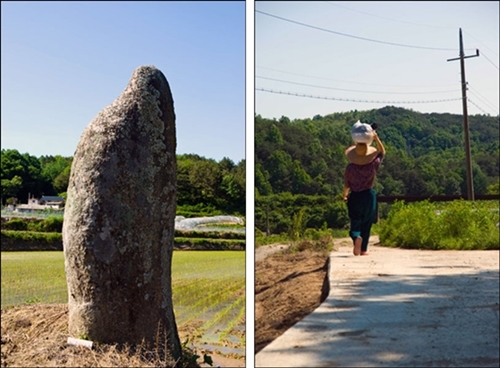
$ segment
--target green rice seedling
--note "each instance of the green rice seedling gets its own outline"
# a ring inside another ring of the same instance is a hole
[[[237,300],[242,302],[237,305],[239,307],[233,306],[233,310],[238,311],[234,318],[231,319],[227,324],[225,329],[220,333],[219,338],[220,342],[224,343],[227,338],[232,334],[234,334],[234,330],[235,326],[240,325],[244,323],[245,313],[245,307],[244,303],[246,299],[244,296]],[[240,339],[241,341],[241,336]]]
[[[240,251],[174,251],[173,257],[172,272],[178,280],[189,279],[210,279],[224,280],[228,278],[245,278],[245,253]]]
[[[172,268],[174,308],[179,325],[196,320],[211,321],[226,308],[238,301],[241,296],[245,294],[245,253],[240,251],[174,251]],[[206,328],[198,328],[196,333],[206,339],[210,338]],[[217,321],[214,326],[223,330],[229,322],[223,321]],[[237,326],[244,328],[244,322]],[[230,310],[238,307],[233,306]],[[196,295],[198,299],[192,297]]]
[[[241,280],[233,280],[223,285],[219,282],[213,283],[211,288],[207,288],[204,292],[204,296],[196,301],[191,307],[195,308],[207,305],[209,306],[216,305],[222,303],[234,292],[241,290],[242,284]]]
[[[197,300],[191,297],[183,298],[174,291],[174,306],[180,306],[176,315],[179,317],[179,322],[182,322],[186,318],[192,319],[194,317],[202,319],[201,316],[210,316],[217,312],[223,304],[230,303],[235,298],[234,295],[245,289],[244,280],[233,280],[226,283],[222,283],[219,281],[212,284],[210,288],[204,289]]]
[[[27,302],[59,303],[67,301],[67,287],[64,269],[64,261],[62,252],[1,252],[1,303],[2,307],[10,305],[21,304]]]
[[[172,278],[173,300],[177,323],[180,329],[185,324],[200,319],[202,323],[215,317],[220,311],[237,302],[245,292],[245,252],[239,251],[174,251],[172,263]],[[1,273],[1,296],[2,308],[11,305],[30,303],[67,303],[67,288],[64,267],[64,256],[62,251],[42,252],[1,252],[1,259],[2,266]],[[235,324],[240,328],[244,329],[244,321]],[[231,323],[224,320],[217,323]],[[235,308],[240,308],[238,303]],[[224,325],[219,328],[224,329]]]
[[[205,314],[210,307],[216,306],[220,303],[222,293],[227,294],[227,285],[222,284],[220,280],[213,280],[209,283],[201,281],[192,280],[192,283],[182,288],[178,288],[175,281],[174,282],[173,301],[175,306],[179,306],[176,311],[180,321],[186,318],[200,317],[198,316]],[[235,285],[235,288],[240,288],[240,285]],[[196,288],[192,286],[196,284]]]
[[[224,304],[220,304],[225,307],[218,310],[218,312],[213,314],[210,319],[206,319],[205,323],[197,329],[198,334],[213,336],[218,339],[214,330],[218,330],[222,329],[226,330],[227,326],[231,323],[231,313],[233,315],[239,311],[240,306],[244,305],[245,301],[245,295],[243,294],[236,299]]]

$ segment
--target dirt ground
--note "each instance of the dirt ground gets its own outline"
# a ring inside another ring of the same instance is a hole
[[[30,366],[61,367],[143,367],[172,366],[156,355],[155,351],[145,351],[119,350],[114,346],[106,345],[89,350],[89,348],[67,345],[68,331],[68,310],[66,304],[30,304],[3,309],[1,316],[1,367],[26,367]],[[214,367],[245,367],[245,360],[228,357],[207,351],[196,351],[196,354],[202,357],[205,353],[212,358]],[[207,363],[201,363],[204,358],[200,358],[192,367],[208,367]],[[178,331],[183,342],[182,331]]]
[[[328,255],[323,253],[307,251],[295,253],[289,253],[283,252],[287,247],[283,245],[272,245],[257,248],[256,252],[255,279],[255,354],[261,350],[297,322],[317,308],[326,298],[329,292],[327,279],[328,265]]]

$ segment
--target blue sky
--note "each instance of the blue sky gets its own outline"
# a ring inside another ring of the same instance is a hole
[[[255,60],[256,86],[255,102],[256,112],[266,118],[278,118],[284,115],[290,118],[312,118],[315,114],[325,115],[336,112],[377,109],[389,105],[427,112],[462,114],[460,61],[446,61],[459,56],[459,29],[462,27],[465,55],[473,55],[478,48],[481,56],[465,60],[466,81],[470,84],[467,94],[469,115],[488,114],[495,116],[499,114],[499,1],[456,2],[430,1],[362,2],[340,1],[306,2],[257,2],[255,4]],[[399,46],[358,39],[349,36],[405,45]],[[405,46],[436,48],[441,50],[425,49]],[[426,104],[419,101],[440,101]],[[299,97],[304,95],[326,98]],[[331,32],[339,32],[347,35],[341,35]]]
[[[245,158],[245,2],[202,2],[1,2],[1,148],[14,149],[36,156],[47,155],[72,156],[84,129],[97,114],[116,99],[125,88],[134,70],[141,65],[154,65],[165,74],[173,94],[177,132],[177,154],[192,153],[219,161],[226,156],[236,163]]]

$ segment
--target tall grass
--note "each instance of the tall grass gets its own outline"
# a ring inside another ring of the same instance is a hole
[[[481,250],[500,249],[499,232],[499,216],[498,203],[492,207],[492,202],[456,200],[451,202],[432,203],[428,201],[410,203],[396,202],[392,207],[386,219],[380,223],[380,240],[383,245],[403,248],[430,249]]]

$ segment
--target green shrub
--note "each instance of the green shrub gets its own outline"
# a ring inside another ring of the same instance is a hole
[[[175,237],[192,238],[200,238],[223,239],[246,239],[245,233],[239,233],[227,231],[207,231],[185,230],[175,230]]]
[[[28,222],[28,226],[27,230],[35,232],[57,232],[61,233],[63,225],[63,217],[57,216],[52,216],[42,220],[36,219]]]
[[[46,232],[62,232],[63,222],[63,218],[61,217],[55,217],[51,216],[44,220],[41,224],[41,231]]]
[[[2,225],[2,229],[7,230],[25,231],[36,232],[56,232],[61,233],[63,224],[63,217],[59,216],[51,216],[45,219],[29,218],[13,218],[3,224]]]
[[[499,238],[499,214],[498,209],[492,209],[491,204],[483,201],[472,201],[458,200],[444,203],[432,203],[425,201],[406,204],[402,202],[396,202],[392,207],[386,219],[380,223],[380,240],[383,245],[403,248],[424,249],[500,249]]]
[[[20,231],[2,230],[1,235],[15,240],[28,241],[43,241],[47,242],[62,241],[62,234],[54,232],[42,232]]]
[[[2,227],[6,230],[24,231],[28,230],[28,224],[24,219],[14,218],[6,222]]]
[[[198,238],[185,238],[177,237],[173,240],[175,245],[187,246],[196,248],[201,249],[231,249],[245,249],[246,240],[234,239],[220,239]]]
[[[201,203],[196,205],[178,205],[176,211],[176,216],[183,216],[187,218],[198,217],[215,216],[220,215],[224,215],[223,211],[219,210],[212,206],[205,204]]]
[[[443,233],[443,241],[442,248],[447,249],[499,249],[499,228],[498,230],[499,216],[498,209],[492,210],[482,202],[468,202],[464,200],[451,202],[441,213],[440,216],[443,223],[442,229]]]

